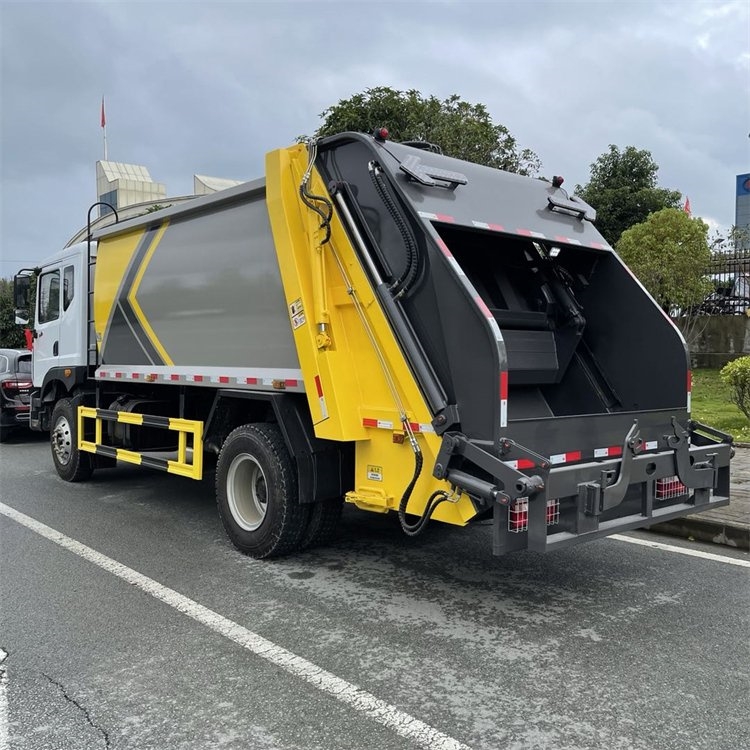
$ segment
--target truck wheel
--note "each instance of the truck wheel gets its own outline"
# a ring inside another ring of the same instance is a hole
[[[226,439],[219,455],[216,472],[216,490],[218,510],[225,529],[232,543],[241,551],[255,558],[263,558],[288,554],[298,548],[308,520],[309,508],[298,502],[296,468],[287,450],[281,433],[276,425],[262,423],[238,427]]]
[[[313,503],[310,508],[310,516],[300,544],[300,549],[305,549],[329,543],[335,535],[341,515],[343,506],[343,498],[334,498]]]
[[[50,438],[52,455],[56,470],[60,477],[66,481],[73,482],[85,481],[90,477],[93,471],[93,462],[90,454],[79,451],[77,440],[77,415],[71,399],[64,398],[57,402],[52,412]]]

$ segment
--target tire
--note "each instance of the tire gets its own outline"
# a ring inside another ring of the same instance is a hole
[[[70,482],[80,482],[89,479],[93,471],[93,458],[91,454],[79,451],[77,441],[77,415],[72,400],[68,398],[64,398],[57,402],[52,412],[50,434],[50,442],[53,461],[58,474],[63,480]]]
[[[288,554],[298,549],[309,518],[309,507],[299,503],[296,468],[288,452],[279,428],[272,424],[260,423],[238,427],[226,439],[219,455],[216,471],[216,495],[219,514],[227,534],[235,547],[244,553],[259,559]]]
[[[311,504],[310,516],[300,544],[300,549],[307,549],[312,547],[326,545],[332,540],[336,533],[342,512],[343,504],[343,498],[334,498]]]

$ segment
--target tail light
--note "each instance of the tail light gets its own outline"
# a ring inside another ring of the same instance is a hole
[[[31,389],[33,385],[32,380],[19,380],[6,380],[0,382],[0,386],[5,391],[27,391]]]
[[[508,530],[514,533],[520,533],[528,530],[528,498],[522,498],[517,500],[513,506],[509,507],[508,514]]]
[[[516,501],[515,505],[511,506],[508,511],[508,531],[515,533],[520,533],[528,530],[528,498],[521,498]],[[546,525],[553,525],[559,522],[560,508],[560,503],[559,498],[550,498],[546,504]]]
[[[688,488],[681,482],[677,476],[672,476],[656,480],[655,497],[656,501],[661,501],[671,499],[688,494]]]

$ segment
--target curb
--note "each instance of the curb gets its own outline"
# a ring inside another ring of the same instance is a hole
[[[750,551],[750,527],[740,526],[703,519],[685,517],[644,527],[647,530],[663,534],[701,541],[724,545],[732,548]]]

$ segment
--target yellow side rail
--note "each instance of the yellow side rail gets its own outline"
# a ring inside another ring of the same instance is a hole
[[[198,420],[190,420],[79,406],[78,411],[78,447],[80,451],[88,452],[198,480],[202,480],[203,456],[203,423]],[[103,441],[103,422],[118,422],[123,424],[172,430],[178,433],[177,459],[173,460],[155,457],[150,455],[107,445]],[[94,420],[94,441],[84,439],[88,424],[85,420]],[[188,451],[192,452],[192,461],[188,461]]]

